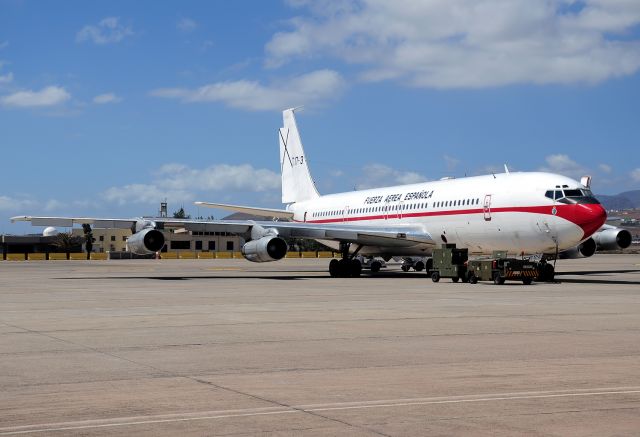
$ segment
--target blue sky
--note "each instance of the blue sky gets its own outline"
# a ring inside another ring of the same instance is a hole
[[[574,177],[591,173],[595,191],[606,195],[640,187],[640,3],[627,1],[503,0],[448,0],[393,2],[366,0],[351,2],[316,1],[156,2],[147,1],[43,2],[0,0],[0,145],[3,166],[0,190],[0,232],[19,232],[22,228],[9,224],[8,217],[19,214],[127,216],[154,214],[161,199],[168,198],[170,211],[183,206],[194,215],[224,214],[191,206],[194,199],[280,207],[277,130],[284,107],[306,105],[297,118],[314,178],[323,193],[500,170],[505,162],[515,171],[544,169]]]

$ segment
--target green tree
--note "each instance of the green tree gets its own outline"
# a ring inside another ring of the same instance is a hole
[[[82,224],[82,226],[85,238],[85,249],[87,253],[87,259],[90,259],[90,255],[92,251],[94,241],[96,240],[93,238],[91,226],[88,224]]]
[[[174,212],[173,214],[173,218],[184,219],[190,219],[191,217],[190,215],[186,214],[186,213],[183,207],[182,206],[179,210]]]
[[[65,253],[68,255],[70,252],[81,251],[83,241],[83,237],[75,236],[70,233],[59,233],[55,238],[52,243],[52,244],[56,249],[57,252]]]

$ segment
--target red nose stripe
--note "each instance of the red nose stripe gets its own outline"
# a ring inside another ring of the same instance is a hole
[[[557,215],[560,217],[570,221],[581,227],[584,233],[583,239],[587,238],[597,231],[606,221],[606,212],[600,204],[577,204],[573,205],[562,205],[557,207]]]

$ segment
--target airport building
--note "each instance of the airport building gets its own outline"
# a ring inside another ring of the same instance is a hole
[[[161,252],[174,251],[217,252],[228,252],[239,251],[241,247],[240,237],[226,232],[202,232],[176,231],[162,230],[166,243]],[[93,252],[101,253],[106,252],[122,252],[126,251],[126,240],[131,234],[131,230],[124,229],[93,228],[92,233],[95,240],[93,244]],[[73,229],[72,234],[85,238],[82,229]]]

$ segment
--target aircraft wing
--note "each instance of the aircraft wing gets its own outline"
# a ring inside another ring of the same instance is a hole
[[[47,226],[70,227],[81,224],[89,224],[95,227],[139,230],[147,226],[152,226],[158,228],[183,228],[189,231],[212,232],[227,232],[237,234],[250,234],[253,227],[258,226],[265,229],[275,229],[279,235],[285,237],[339,241],[366,245],[396,247],[409,247],[418,244],[436,245],[431,235],[420,227],[399,225],[383,226],[359,226],[339,224],[317,224],[301,222],[258,221],[244,220],[205,220],[162,218],[137,218],[123,219],[115,218],[59,217],[16,216],[11,218],[11,222],[22,221],[30,222],[34,226]]]
[[[197,201],[193,204],[200,206],[211,208],[221,209],[239,212],[257,216],[279,218],[292,219],[295,214],[291,211],[277,209],[263,208],[259,208],[235,205],[217,203]]]

